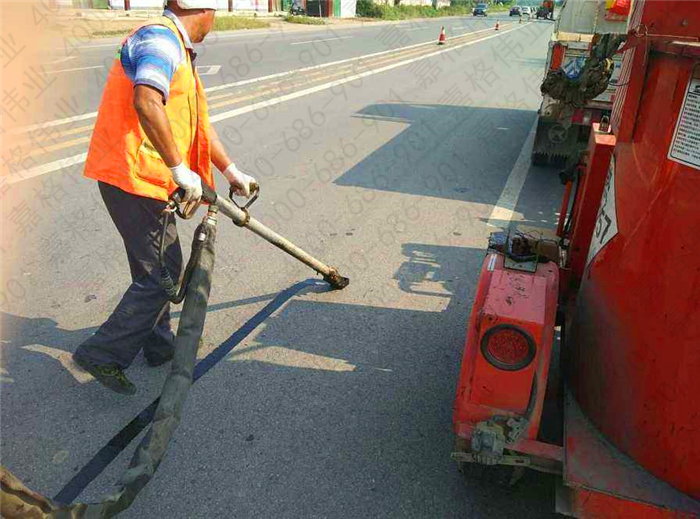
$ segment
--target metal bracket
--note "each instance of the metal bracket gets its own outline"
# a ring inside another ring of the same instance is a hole
[[[233,186],[230,187],[229,192],[229,198],[234,205],[239,209],[244,212],[245,216],[244,220],[240,223],[236,223],[234,220],[234,224],[240,227],[244,227],[248,224],[250,220],[250,216],[249,209],[258,198],[260,194],[260,187],[256,182],[253,186],[253,192],[255,193],[251,199],[243,206],[239,205],[234,198],[234,190]]]
[[[202,202],[201,199],[184,203],[179,203],[174,200],[170,199],[163,211],[163,213],[176,213],[181,219],[191,219],[196,213]]]
[[[506,441],[510,444],[517,442],[520,438],[524,432],[528,424],[528,420],[522,417],[517,418],[508,418],[506,424],[510,429],[507,435]]]
[[[511,270],[515,270],[524,272],[535,273],[537,270],[538,261],[531,261],[519,262],[514,260],[507,256],[506,256],[504,260],[504,267]]]
[[[496,463],[500,465],[506,465],[526,467],[530,466],[531,462],[529,457],[512,455],[503,455]],[[471,453],[459,452],[451,452],[451,459],[458,462],[481,463],[480,458]]]
[[[471,442],[471,454],[476,462],[487,465],[494,465],[499,463],[503,459],[506,440],[503,427],[493,420],[483,422],[479,422],[472,433]]]
[[[496,416],[487,421],[479,422],[472,430],[470,452],[453,452],[452,457],[455,461],[478,463],[486,465],[499,465],[530,466],[530,458],[526,456],[504,454],[507,445],[517,442],[521,437],[527,427],[528,421],[525,417],[502,417]]]

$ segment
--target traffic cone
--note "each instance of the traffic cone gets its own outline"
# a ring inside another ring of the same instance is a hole
[[[500,24],[499,21],[496,21],[495,29],[497,32],[500,28]]]
[[[438,41],[438,45],[444,45],[446,42],[446,37],[444,25],[441,29],[441,30]]]

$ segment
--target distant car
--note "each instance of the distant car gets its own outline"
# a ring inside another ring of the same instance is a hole
[[[515,5],[516,6],[512,6],[509,13],[509,16],[517,16],[521,15],[521,6]]]
[[[532,15],[532,11],[530,7],[528,6],[523,6],[521,10],[521,14],[524,16],[529,17]]]
[[[479,3],[481,4],[477,4],[473,10],[473,16],[488,16],[487,9],[488,9],[488,5],[484,3]]]

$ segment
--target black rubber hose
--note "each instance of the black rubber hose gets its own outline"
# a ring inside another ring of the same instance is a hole
[[[179,289],[172,278],[168,269],[165,263],[165,247],[166,235],[171,213],[166,210],[163,220],[163,228],[161,236],[159,252],[160,284],[170,301],[175,304],[180,304],[184,299],[186,293],[187,285],[189,284],[194,267],[199,261],[202,248],[202,243],[198,238],[202,231],[202,225],[197,227],[192,245],[192,252],[184,273]]]
[[[165,382],[155,413],[151,427],[135,451],[128,469],[123,475],[114,492],[97,503],[82,503],[64,506],[56,506],[49,514],[40,516],[52,519],[68,519],[111,518],[129,507],[140,492],[153,477],[165,454],[169,444],[180,422],[185,402],[192,383],[199,345],[205,322],[214,266],[216,230],[214,224],[206,222],[199,226],[195,238],[196,244],[202,232],[204,239],[199,244],[198,260],[191,269],[190,281],[186,286],[186,295],[175,341],[175,352],[171,370]]]

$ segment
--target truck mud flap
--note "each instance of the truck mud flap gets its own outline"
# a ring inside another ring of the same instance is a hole
[[[591,127],[578,125],[571,125],[567,128],[561,123],[540,118],[538,122],[531,160],[533,165],[538,166],[564,167],[570,158],[576,155],[586,147]]]

